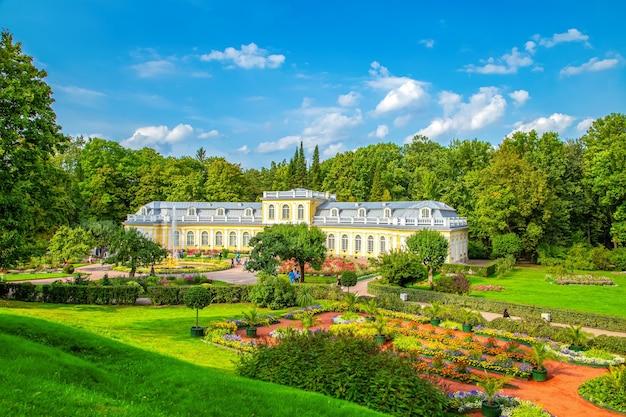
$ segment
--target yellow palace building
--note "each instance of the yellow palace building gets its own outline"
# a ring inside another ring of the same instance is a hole
[[[152,202],[140,207],[136,213],[128,215],[125,225],[137,229],[150,238],[173,251],[186,250],[220,250],[227,247],[230,251],[249,251],[250,238],[267,226],[282,223],[315,225],[326,233],[328,254],[338,256],[374,257],[394,249],[403,249],[407,238],[418,230],[427,229],[436,230],[449,241],[448,263],[460,263],[468,261],[468,232],[467,219],[458,217],[455,210],[444,203],[432,201],[380,202],[336,202],[336,195],[299,188],[287,191],[265,191],[260,202]]]

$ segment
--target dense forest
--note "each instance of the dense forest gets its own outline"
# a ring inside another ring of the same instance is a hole
[[[88,222],[109,220],[120,223],[140,206],[154,200],[181,201],[254,201],[260,199],[264,190],[286,190],[299,187],[335,193],[340,201],[388,201],[432,199],[447,203],[468,219],[470,230],[470,256],[489,256],[494,237],[513,234],[520,238],[523,255],[534,261],[539,248],[568,247],[576,243],[613,248],[626,244],[626,115],[616,113],[597,120],[581,138],[563,140],[557,133],[516,132],[496,146],[478,139],[456,139],[446,146],[422,137],[416,137],[408,144],[381,143],[342,153],[321,162],[318,149],[308,159],[301,144],[289,161],[272,162],[270,168],[245,169],[222,158],[209,156],[201,147],[194,155],[180,158],[166,157],[149,148],[138,150],[127,149],[115,142],[96,138],[70,137],[61,134],[52,107],[51,89],[43,80],[46,74],[32,66],[32,58],[22,54],[20,45],[5,30],[1,48],[0,172],[0,267],[12,264],[15,260],[45,249],[50,238],[60,226],[76,226]]]

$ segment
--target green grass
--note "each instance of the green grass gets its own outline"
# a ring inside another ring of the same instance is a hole
[[[72,274],[68,274],[61,272],[55,272],[53,273],[30,273],[8,274],[4,274],[4,280],[8,282],[10,281],[33,280],[49,279],[60,278],[66,278],[71,277]]]
[[[65,311],[66,318],[76,318],[63,324],[29,316],[21,306],[3,308],[0,317],[0,360],[0,407],[3,416],[174,416],[305,416],[380,416],[384,415],[350,403],[303,391],[239,377],[229,372],[191,362],[211,362],[228,350],[210,351],[211,347],[197,339],[189,341],[202,356],[182,361],[169,354],[156,353],[119,340],[96,334],[82,327],[84,310]],[[178,339],[168,333],[169,326],[151,326],[153,339],[159,339],[165,350],[169,349],[168,338]],[[127,323],[132,325],[133,321],[129,314],[124,313]],[[100,311],[102,321],[107,320],[106,311]],[[117,309],[108,307],[109,312],[116,317]],[[145,323],[146,314],[140,314],[140,322]],[[132,332],[114,331],[110,334],[127,334]],[[52,313],[51,309],[39,313]]]
[[[617,286],[567,286],[551,284],[546,280],[546,270],[539,266],[518,267],[501,278],[487,278],[470,276],[471,284],[498,285],[505,288],[503,292],[491,291],[473,291],[470,296],[526,304],[567,309],[626,317],[626,311],[623,307],[626,296],[626,276],[603,271],[594,272],[594,274],[610,277]],[[590,272],[579,272],[586,275]]]

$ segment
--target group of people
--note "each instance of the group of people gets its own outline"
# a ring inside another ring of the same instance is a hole
[[[295,267],[290,271],[288,275],[290,283],[292,284],[295,283],[299,283],[300,281],[300,277],[299,273]]]

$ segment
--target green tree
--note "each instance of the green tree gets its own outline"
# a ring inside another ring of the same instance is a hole
[[[105,248],[110,245],[113,239],[119,230],[119,225],[112,221],[88,221],[83,223],[82,227],[90,233],[93,239],[93,247],[98,248],[100,256],[104,253]]]
[[[293,260],[298,264],[300,275],[300,282],[304,282],[305,278],[304,267],[307,262],[318,268],[326,257],[326,235],[317,226],[310,226],[303,223],[297,225],[285,224],[279,224],[268,227],[250,239],[251,252],[248,264],[248,269],[254,271],[263,271],[276,276],[276,269],[280,262],[278,261]]]
[[[357,274],[353,271],[343,271],[341,275],[340,281],[342,286],[348,287],[348,291],[349,293],[349,288],[356,285],[358,280]]]
[[[136,229],[132,228],[128,229],[121,228],[113,240],[111,246],[111,254],[104,262],[111,264],[120,264],[130,268],[129,276],[133,278],[138,267],[153,266],[162,260],[167,256],[167,250],[155,242],[146,237]]]
[[[497,235],[492,238],[492,258],[499,258],[504,257],[509,254],[515,258],[519,257],[522,250],[522,243],[520,238],[514,233],[509,233],[505,234]]]
[[[414,253],[418,258],[428,269],[428,281],[431,286],[433,285],[433,273],[445,263],[448,255],[448,242],[445,237],[436,231],[425,229],[417,232],[412,235],[407,239],[406,243],[410,251]]]
[[[48,248],[52,257],[64,264],[68,263],[72,260],[79,261],[87,257],[94,246],[94,240],[91,234],[80,227],[74,228],[70,228],[66,226],[61,226],[57,231],[50,241]]]
[[[36,234],[44,231],[38,225],[45,220],[50,194],[53,190],[50,186],[56,178],[49,168],[49,163],[54,154],[60,151],[69,140],[59,132],[60,128],[56,123],[56,116],[52,108],[52,90],[44,81],[47,73],[33,66],[31,57],[22,53],[21,43],[13,43],[13,36],[5,29],[1,35],[0,48],[0,214],[0,268],[7,268],[29,255],[29,244],[41,237]]]
[[[392,250],[379,256],[376,262],[376,267],[382,278],[391,284],[405,286],[410,283],[422,281],[427,277],[426,270],[422,264],[420,259],[412,252],[399,250]]]
[[[183,297],[184,302],[187,307],[196,310],[196,322],[195,329],[199,328],[198,323],[198,314],[200,310],[210,305],[212,299],[210,290],[201,286],[195,286],[188,289],[185,293]]]
[[[206,181],[204,184],[204,190],[205,192],[204,199],[208,201],[219,201],[224,202],[237,201],[241,201],[245,193],[246,189],[243,172],[240,165],[227,162],[224,158],[209,158],[208,163]]]
[[[309,177],[308,181],[309,185],[308,185],[310,189],[318,191],[326,191],[320,189],[322,183],[320,161],[319,148],[317,144],[313,153],[312,162],[309,171]]]

